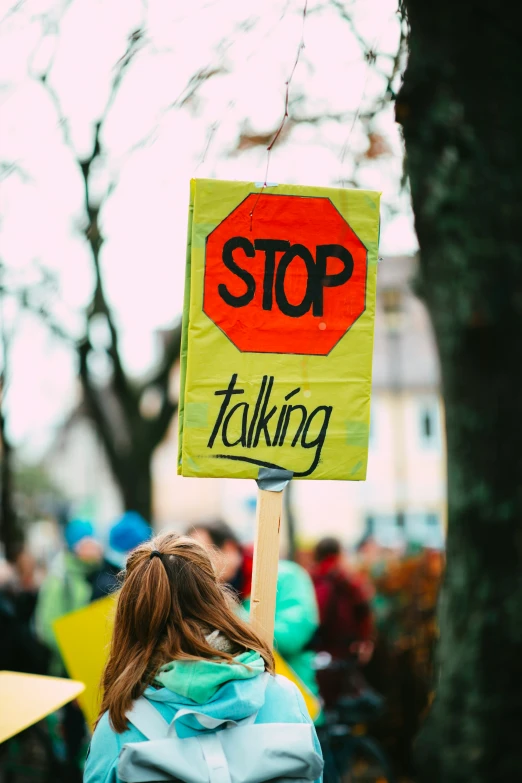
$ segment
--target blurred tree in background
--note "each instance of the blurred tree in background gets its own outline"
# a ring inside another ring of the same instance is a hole
[[[64,501],[60,490],[50,478],[44,464],[35,463],[27,464],[22,462],[18,459],[14,468],[14,482],[15,488],[14,495],[17,513],[23,525],[56,515],[58,508]]]
[[[446,574],[442,598],[436,698],[418,746],[424,780],[440,783],[501,783],[522,780],[520,737],[522,726],[522,454],[520,439],[522,364],[519,345],[522,328],[522,247],[519,236],[522,211],[522,106],[520,99],[522,60],[519,31],[522,25],[522,8],[517,4],[506,17],[501,8],[475,2],[442,0],[434,6],[418,0],[403,0],[410,29],[408,64],[396,106],[396,117],[403,127],[416,227],[421,250],[419,291],[431,313],[441,360],[447,428],[449,517]]]
[[[101,139],[104,124],[126,71],[141,45],[144,31],[136,28],[129,38],[128,47],[117,64],[105,111],[94,127],[91,153],[86,157],[76,157],[84,185],[85,235],[91,252],[95,281],[93,296],[86,314],[86,333],[76,344],[79,374],[87,409],[102,442],[126,509],[138,511],[148,520],[152,520],[152,491],[151,460],[156,447],[162,442],[177,407],[171,387],[171,372],[179,357],[181,334],[181,322],[170,332],[163,346],[163,355],[159,364],[150,376],[140,381],[131,378],[125,369],[120,350],[117,324],[105,293],[100,261],[103,238],[100,214],[104,202],[91,194],[91,174],[98,165],[103,164],[103,147]],[[109,362],[109,372],[101,387],[90,361],[94,349],[90,336],[90,327],[93,322],[105,326],[107,334],[105,352]],[[59,100],[55,92],[49,86],[64,133],[64,139],[72,154],[77,155],[67,130],[67,120],[62,116]],[[111,183],[107,189],[107,198],[116,184]],[[47,85],[47,73],[40,78]]]
[[[142,30],[136,29],[130,36],[127,49],[116,66],[105,110],[94,126],[90,154],[82,157],[76,150],[68,130],[68,119],[63,114],[59,99],[48,79],[53,59],[39,78],[51,97],[56,111],[57,121],[63,132],[63,140],[81,173],[84,194],[83,213],[80,224],[90,250],[94,277],[94,290],[86,313],[84,334],[77,338],[68,332],[53,313],[53,305],[57,297],[55,279],[44,270],[36,283],[11,288],[8,293],[17,298],[20,307],[38,315],[55,335],[67,342],[77,354],[78,374],[87,410],[99,435],[126,508],[137,511],[150,521],[152,513],[151,459],[156,448],[163,439],[178,405],[172,387],[172,370],[179,357],[181,330],[180,319],[172,329],[163,332],[162,355],[151,373],[141,380],[134,379],[126,372],[121,354],[117,321],[106,296],[100,260],[100,253],[104,240],[100,216],[105,198],[93,194],[91,186],[93,172],[104,165],[104,152],[101,137],[105,122],[125,73],[141,44]],[[6,551],[9,555],[17,539],[11,454],[12,450],[7,436],[2,405],[0,419],[2,438],[2,536]],[[92,328],[105,334],[101,351],[107,360],[101,379],[98,371],[100,347],[93,345]],[[0,384],[4,389],[7,364],[7,344],[4,340],[4,359]],[[107,187],[105,197],[109,197],[116,184],[113,180]]]
[[[19,535],[14,499],[13,482],[13,448],[7,432],[6,419],[5,399],[9,381],[9,365],[10,335],[4,321],[4,284],[3,265],[0,264],[0,348],[2,359],[0,374],[0,525],[0,539],[4,545],[5,555],[10,561],[15,556]]]
[[[412,748],[432,695],[433,683],[433,657],[437,635],[436,612],[441,575],[444,563],[443,552],[409,546],[405,553],[388,552],[386,557],[373,564],[363,563],[361,570],[374,590],[373,601],[377,633],[376,646],[372,660],[364,671],[370,685],[385,696],[387,708],[377,725],[371,728],[385,745],[393,760],[396,773],[411,778],[416,777]]]

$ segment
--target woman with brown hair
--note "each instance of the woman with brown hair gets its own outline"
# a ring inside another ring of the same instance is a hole
[[[118,602],[110,654],[103,678],[103,699],[84,773],[84,783],[107,783],[180,780],[193,783],[276,780],[282,778],[311,781],[320,777],[322,765],[319,743],[298,688],[284,678],[275,675],[272,651],[239,616],[234,600],[218,580],[211,560],[203,547],[193,539],[164,534],[138,547],[130,554]]]

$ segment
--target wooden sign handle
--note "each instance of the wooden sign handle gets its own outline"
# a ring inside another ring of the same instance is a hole
[[[258,489],[256,532],[254,551],[251,604],[251,622],[256,633],[268,643],[271,648],[273,646],[275,611],[278,566],[279,556],[279,543],[282,509],[283,491],[276,492]]]

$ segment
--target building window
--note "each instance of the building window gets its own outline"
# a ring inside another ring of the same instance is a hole
[[[381,298],[384,315],[385,324],[390,333],[397,333],[401,327],[403,320],[403,295],[400,289],[389,288],[385,289],[381,292]]]
[[[433,512],[429,512],[424,515],[424,528],[423,545],[428,548],[439,550],[444,549],[444,534],[439,514]]]
[[[430,402],[424,402],[420,405],[419,416],[419,428],[420,442],[423,448],[438,448],[440,445],[440,419],[438,402],[434,400]]]
[[[384,289],[381,293],[384,313],[387,315],[399,314],[402,310],[402,292],[398,289],[388,288],[390,289]]]
[[[411,544],[432,549],[441,550],[444,546],[444,536],[440,517],[437,512],[420,512],[416,513],[408,513],[406,526],[407,536],[407,541]]]
[[[380,546],[392,548],[400,548],[404,543],[404,515],[389,513],[390,514],[383,513],[381,514],[367,515],[364,539],[373,538]]]
[[[414,545],[418,547],[440,550],[444,548],[444,535],[440,515],[436,512],[421,512],[378,513],[367,515],[365,519],[365,528],[361,543],[366,542],[372,539],[380,546],[395,549],[400,549],[405,545]]]
[[[433,435],[433,427],[432,412],[427,409],[423,411],[422,429],[423,427],[423,437],[429,440]]]

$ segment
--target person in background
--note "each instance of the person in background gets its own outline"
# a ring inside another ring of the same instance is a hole
[[[34,610],[36,591],[31,576],[30,561],[24,550],[21,550],[13,566],[2,560],[0,564],[0,670],[4,670],[43,675],[47,674],[49,663],[49,652],[47,647],[37,639],[33,629],[32,618]]]
[[[127,556],[130,552],[150,538],[152,534],[151,528],[140,514],[134,511],[126,511],[112,527],[109,534],[109,546],[105,554],[99,571],[94,582],[92,594],[92,601],[102,598],[115,592],[120,586],[118,576],[125,568]]]
[[[338,539],[329,537],[319,541],[314,552],[314,568],[312,576],[320,612],[320,626],[312,644],[318,652],[326,652],[331,656],[334,668],[317,672],[321,693],[327,707],[333,705],[339,696],[361,689],[363,681],[359,673],[359,666],[368,663],[373,651],[374,624],[369,595],[365,589],[363,581],[350,574],[344,561],[341,544]],[[345,671],[339,668],[343,663],[347,665]]]
[[[37,572],[37,565],[36,560],[24,542],[19,548],[14,559],[14,580],[12,584],[13,591],[17,608],[17,614],[24,623],[26,623],[34,632],[34,617],[39,589],[39,582]]]
[[[66,550],[57,555],[41,587],[37,602],[35,615],[36,629],[38,636],[49,648],[51,652],[50,674],[57,676],[66,676],[66,670],[60,654],[53,628],[54,621],[69,612],[83,608],[91,602],[94,580],[99,570],[103,552],[101,544],[95,539],[93,525],[89,520],[74,519],[67,524],[64,531]],[[66,758],[66,778],[69,783],[81,783],[81,767],[88,734],[84,716],[76,701],[68,704],[63,708],[63,736]]]
[[[312,693],[317,695],[319,691],[313,666],[314,652],[309,649],[309,644],[318,626],[318,614],[313,585],[308,573],[300,566],[293,562],[282,560],[279,564],[278,574],[274,640],[277,650]],[[242,545],[230,527],[219,519],[213,522],[197,524],[189,530],[189,534],[198,540],[209,550],[216,550],[216,566],[220,580],[234,589],[245,609],[249,611],[252,577],[253,549]]]

